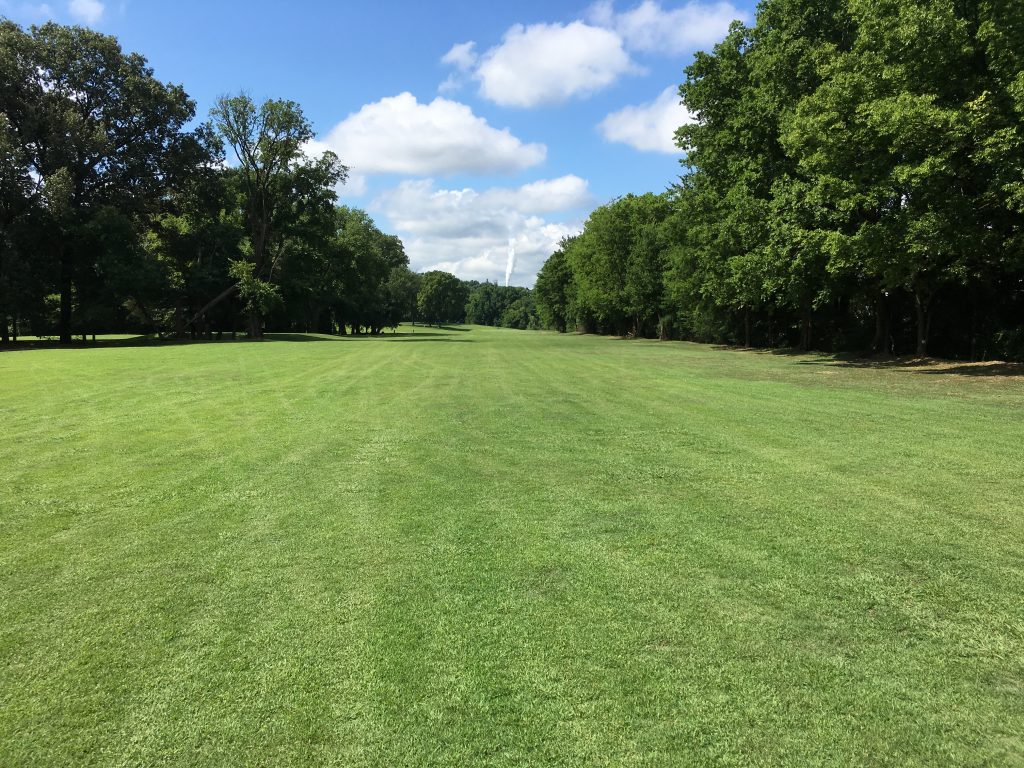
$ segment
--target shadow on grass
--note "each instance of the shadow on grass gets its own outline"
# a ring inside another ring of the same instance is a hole
[[[992,363],[983,363],[959,365],[954,365],[944,370],[933,370],[923,371],[919,373],[932,374],[949,374],[984,377],[988,376],[999,377],[1019,377],[1024,378],[1024,364],[1020,363],[994,362]]]
[[[1024,363],[1017,363],[1001,361],[983,362],[971,362],[955,361],[936,358],[906,357],[869,357],[846,355],[830,355],[814,360],[804,360],[797,363],[801,365],[818,365],[852,369],[875,370],[904,370],[920,375],[954,375],[976,377],[1024,377]]]
[[[435,332],[439,331],[450,332],[460,332],[464,333],[472,331],[472,329],[466,327],[450,325],[442,325],[438,326],[432,325],[417,325],[416,328],[422,328],[426,332]]]
[[[431,331],[425,330],[412,332],[400,332],[394,333],[386,332],[376,336],[364,336],[359,338],[376,338],[386,340],[393,339],[431,337],[445,338],[449,334],[435,330]]]
[[[469,329],[447,327],[443,329],[408,331],[394,333],[386,332],[376,335],[365,334],[357,335],[337,335],[298,333],[266,333],[263,339],[253,339],[243,336],[231,338],[228,334],[219,339],[163,338],[143,335],[126,338],[99,338],[96,342],[76,340],[68,344],[62,344],[54,338],[35,338],[0,344],[0,353],[37,350],[63,350],[72,351],[106,349],[141,348],[238,344],[334,342],[346,342],[379,340],[400,341],[405,340],[468,341],[468,339],[451,339],[449,331],[468,331]]]
[[[712,345],[713,349],[720,351],[745,352],[785,357],[804,358],[797,361],[796,365],[873,370],[905,370],[918,375],[954,375],[974,377],[1001,377],[1024,378],[1024,363],[999,361],[983,362],[969,362],[923,357],[899,357],[880,355],[871,356],[857,353],[827,353],[808,351],[791,348],[763,349],[724,345]]]
[[[7,352],[42,350],[63,350],[72,351],[123,348],[146,347],[176,346],[188,344],[215,344],[238,343],[230,338],[221,340],[164,339],[148,336],[137,336],[123,339],[107,339],[101,338],[96,341],[87,341],[75,340],[67,344],[63,344],[52,338],[34,338],[30,340],[19,340],[15,342],[0,343],[0,353]]]
[[[296,342],[300,343],[313,342],[328,342],[343,341],[352,337],[348,337],[329,335],[320,335],[301,333],[266,333],[263,339],[238,339],[238,341],[254,342],[263,341]]]
[[[385,338],[384,341],[399,343],[419,342],[444,343],[475,343],[474,339],[451,338],[440,336],[434,333],[433,337],[425,337],[428,335],[416,335],[415,337],[401,338]]]
[[[130,348],[191,346],[283,342],[292,343],[344,341],[353,337],[332,336],[294,333],[267,333],[263,339],[253,339],[243,336],[234,339],[229,336],[218,339],[165,338],[151,336],[139,336],[121,339],[108,339],[100,338],[94,342],[77,340],[67,344],[62,344],[55,339],[43,339],[21,340],[4,344],[0,343],[0,353],[5,352],[39,350],[43,349],[67,351]]]
[[[1024,377],[1024,364],[999,361],[984,363],[968,363],[936,359],[916,358],[910,359],[876,360],[872,359],[860,360],[843,360],[835,363],[836,367],[882,370],[890,369],[897,370],[909,370],[918,375],[953,375],[975,377]]]
[[[916,375],[952,375],[982,378],[986,377],[1003,378],[1024,378],[1024,363],[1016,363],[1000,361],[974,363],[933,358],[905,357],[869,357],[849,355],[823,355],[815,359],[798,361],[797,365],[826,366],[840,368],[878,371],[889,370],[898,370],[907,371]],[[814,353],[792,353],[806,356]]]

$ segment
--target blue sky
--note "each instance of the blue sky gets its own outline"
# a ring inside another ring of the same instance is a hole
[[[504,282],[511,245],[516,255],[511,283],[531,286],[537,270],[562,236],[578,231],[590,210],[623,194],[665,190],[679,175],[679,153],[671,146],[671,130],[687,118],[674,93],[695,50],[707,49],[723,36],[731,19],[752,19],[752,0],[580,2],[373,2],[180,0],[170,3],[147,0],[0,0],[0,13],[26,25],[47,20],[84,24],[118,37],[125,49],[145,54],[160,79],[183,84],[204,117],[216,96],[246,90],[256,98],[277,97],[298,101],[319,135],[310,152],[332,148],[352,170],[351,182],[342,189],[342,202],[367,209],[383,229],[401,236],[414,269],[443,268],[466,278]]]

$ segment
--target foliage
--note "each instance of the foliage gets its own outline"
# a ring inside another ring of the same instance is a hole
[[[239,287],[238,291],[246,311],[252,314],[263,315],[281,301],[280,289],[274,284],[257,277],[255,264],[246,260],[232,261],[228,271],[229,276],[237,281]]]
[[[665,195],[646,194],[641,196],[628,195],[596,210],[591,214],[581,235],[563,241],[561,247],[538,275],[536,297],[540,321],[547,327],[563,331],[572,325],[588,330],[643,336],[660,328],[665,311],[663,275],[666,246],[660,231],[670,211],[669,201]]]
[[[978,357],[1005,353],[1024,308],[1024,183],[1024,25],[1005,3],[903,0],[765,0],[750,27],[738,22],[712,51],[697,53],[679,93],[695,120],[676,133],[686,171],[642,235],[627,207],[618,202],[595,211],[581,236],[554,254],[538,279],[539,313],[549,327],[763,345],[926,353],[937,347],[946,355]]]
[[[530,289],[514,286],[501,286],[486,282],[470,290],[466,308],[466,322],[475,324],[500,327],[526,328],[531,324],[533,305]]]
[[[210,113],[215,129],[230,148],[238,163],[235,174],[239,187],[249,248],[247,255],[254,267],[253,272],[258,279],[272,281],[290,251],[302,248],[311,236],[317,244],[327,219],[333,214],[334,188],[346,178],[347,170],[330,151],[317,160],[306,159],[303,148],[315,135],[297,103],[283,100],[268,100],[257,106],[248,95],[244,94],[220,98]],[[247,300],[250,336],[257,337],[262,334],[262,309]]]
[[[569,308],[573,289],[571,284],[572,272],[566,257],[566,249],[571,245],[573,238],[567,238],[562,240],[561,247],[547,259],[537,275],[534,291],[538,318],[541,327],[564,332],[568,329],[570,322]]]
[[[51,23],[25,31],[10,22],[0,20],[0,66],[5,84],[0,90],[0,111],[4,116],[5,194],[10,194],[13,179],[29,180],[20,206],[32,209],[19,223],[29,222],[35,231],[21,249],[21,259],[38,250],[50,265],[52,286],[60,296],[59,334],[67,342],[76,326],[74,316],[77,308],[83,324],[92,325],[84,309],[96,310],[109,293],[97,264],[89,233],[97,216],[117,215],[142,222],[158,210],[170,183],[187,173],[185,166],[194,161],[194,136],[183,129],[194,116],[194,106],[181,87],[156,81],[143,56],[124,53],[114,38],[80,27],[65,27]],[[9,247],[16,236],[11,221],[3,221],[3,239]],[[122,258],[120,253],[100,253],[101,257]]]
[[[467,296],[468,292],[466,286],[452,274],[441,271],[428,271],[423,275],[417,298],[417,307],[419,318],[428,324],[460,323],[465,320]]]
[[[58,332],[65,342],[75,333],[138,329],[174,337],[235,333],[243,320],[251,337],[260,337],[266,325],[287,330],[376,333],[414,315],[418,278],[411,275],[401,241],[380,231],[365,212],[336,205],[336,189],[348,172],[332,152],[310,158],[304,150],[314,135],[298,104],[274,98],[258,104],[245,94],[219,98],[207,123],[193,124],[194,107],[181,87],[158,82],[141,55],[123,53],[115,39],[86,29],[49,24],[27,30],[0,19],[0,341],[17,334]]]

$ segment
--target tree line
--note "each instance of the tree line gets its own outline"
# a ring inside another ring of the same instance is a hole
[[[541,328],[533,293],[529,288],[514,286],[501,286],[494,283],[471,280],[461,280],[446,272],[432,271],[424,274],[421,279],[421,288],[417,298],[417,319],[429,324],[464,323],[524,330]]]
[[[206,121],[194,127],[195,105],[180,86],[159,82],[141,55],[123,52],[115,38],[82,28],[48,24],[27,29],[0,19],[0,341],[27,334],[59,337],[64,343],[88,334],[132,330],[181,337],[240,331],[259,338],[266,329],[373,334],[415,315],[422,278],[410,271],[401,240],[380,231],[364,211],[338,205],[336,188],[346,180],[347,169],[331,151],[312,158],[305,150],[314,133],[298,104],[283,99],[257,103],[245,94],[219,98]]]
[[[695,122],[679,127],[676,142],[685,155],[680,181],[664,194],[623,197],[593,212],[580,235],[564,240],[539,273],[534,293],[539,321],[547,328],[771,346],[1020,359],[1024,354],[1024,15],[1016,3],[988,0],[764,0],[751,27],[735,22],[724,40],[690,64],[679,93]]]

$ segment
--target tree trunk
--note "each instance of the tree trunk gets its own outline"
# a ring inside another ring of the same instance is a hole
[[[10,342],[8,319],[6,315],[0,312],[0,342],[5,344]]]
[[[70,266],[62,248],[60,260],[60,302],[59,325],[59,339],[61,344],[68,344],[72,342],[72,282],[70,276]]]
[[[253,339],[259,339],[263,338],[262,325],[262,320],[258,312],[254,311],[250,311],[247,316],[248,332],[248,336]]]
[[[747,307],[744,312],[744,345],[746,348],[750,348],[751,344],[750,310]]]
[[[175,311],[173,320],[174,336],[177,338],[184,338],[186,335],[185,314],[186,310],[183,305],[179,305]]]
[[[916,354],[921,357],[927,356],[927,346],[930,328],[931,318],[931,313],[930,309],[931,301],[931,294],[920,290],[915,290],[915,301],[917,321],[917,337]]]
[[[970,328],[970,360],[974,363],[977,359],[978,323],[978,303],[977,292],[972,286],[971,293]]]
[[[811,314],[809,311],[805,311],[802,318],[800,342],[799,343],[799,349],[803,351],[810,351],[812,344],[813,331]]]
[[[875,302],[875,332],[871,347],[873,352],[880,354],[887,354],[891,353],[889,342],[890,334],[890,312],[888,300],[886,295],[882,294]]]

